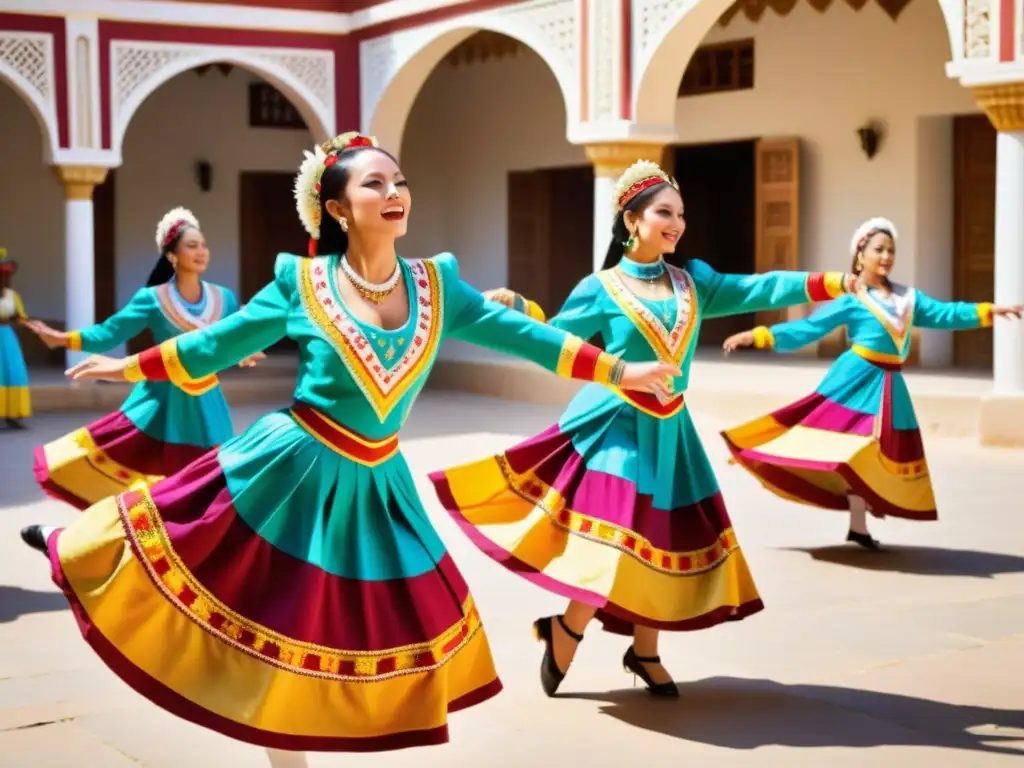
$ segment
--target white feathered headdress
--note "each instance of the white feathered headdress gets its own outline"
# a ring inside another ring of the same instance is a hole
[[[889,234],[892,238],[894,242],[898,239],[898,233],[896,227],[890,220],[880,217],[874,217],[866,221],[857,228],[852,237],[850,246],[851,256],[856,256],[863,248],[867,241],[875,234],[882,232]]]
[[[177,207],[166,213],[157,225],[155,239],[158,250],[163,252],[167,245],[181,232],[183,227],[199,229],[199,223],[191,211],[182,207]]]
[[[294,193],[298,215],[303,226],[312,240],[318,240],[320,236],[321,215],[320,194],[320,181],[325,170],[336,162],[339,154],[345,150],[360,147],[377,147],[377,141],[372,137],[363,136],[357,132],[348,132],[314,148],[312,152],[304,151],[305,158],[299,169],[294,186]]]

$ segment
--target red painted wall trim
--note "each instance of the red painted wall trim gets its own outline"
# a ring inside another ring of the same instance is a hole
[[[52,149],[69,147],[69,116],[66,29],[64,17],[38,16],[8,13],[0,13],[0,30],[46,33],[53,35],[54,59],[54,81],[58,140],[59,146]]]
[[[620,27],[621,31],[620,46],[621,57],[620,68],[620,81],[621,104],[620,111],[622,119],[631,121],[633,112],[632,99],[632,32],[631,28],[632,18],[632,0],[620,0],[621,8],[621,22]]]
[[[341,130],[359,126],[359,92],[358,47],[352,36],[207,27],[195,27],[103,21],[99,21],[99,67],[101,83],[101,115],[103,148],[112,148],[112,129],[110,118],[111,89],[110,84],[110,42],[115,39],[158,42],[275,48],[300,48],[332,51],[335,55],[335,77],[336,127]]]
[[[521,3],[526,0],[469,0],[465,2],[430,10],[355,30],[351,35],[360,41],[374,38],[400,31],[468,14]]]
[[[999,54],[1001,63],[1012,61],[1016,58],[1015,43],[1015,34],[1016,18],[1014,0],[1001,0],[1000,7],[1000,45]]]

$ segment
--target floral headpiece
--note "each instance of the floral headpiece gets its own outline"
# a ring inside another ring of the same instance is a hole
[[[875,217],[866,221],[857,228],[852,237],[850,246],[851,252],[851,256],[856,256],[864,247],[869,239],[876,234],[880,232],[884,232],[892,237],[894,243],[898,238],[898,233],[896,227],[890,220],[880,217]]]
[[[186,228],[199,229],[199,223],[191,211],[182,207],[177,207],[166,213],[157,225],[155,239],[157,247],[161,252]]]
[[[348,132],[320,145],[316,146],[312,152],[304,151],[305,158],[299,169],[295,182],[294,191],[297,211],[303,226],[313,242],[320,238],[321,215],[320,182],[324,171],[336,163],[340,154],[347,150],[363,147],[378,147],[375,138],[364,136],[356,132]]]
[[[617,215],[638,195],[646,189],[661,184],[669,184],[678,190],[678,184],[655,163],[650,161],[642,160],[636,162],[625,171],[619,179],[613,192],[613,213]]]
[[[7,248],[0,248],[0,274],[12,275],[17,271],[18,263],[12,259],[7,258]]]

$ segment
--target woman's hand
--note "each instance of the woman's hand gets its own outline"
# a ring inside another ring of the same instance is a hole
[[[245,358],[238,363],[238,367],[243,368],[249,368],[254,367],[261,361],[266,359],[266,354],[262,352],[258,352]]]
[[[23,324],[40,338],[45,343],[48,348],[66,347],[69,334],[65,332],[58,331],[39,320],[26,320]]]
[[[625,364],[620,382],[618,386],[622,389],[650,392],[663,401],[671,400],[674,396],[674,389],[673,378],[682,374],[678,366],[661,362],[650,363],[629,363]]]
[[[1018,305],[997,305],[992,307],[991,311],[993,316],[1011,319],[1021,319],[1024,314],[1024,306]]]
[[[94,355],[67,370],[65,375],[69,378],[76,381],[86,379],[120,382],[125,381],[125,369],[128,359],[124,358],[117,359],[98,355]]]
[[[751,347],[755,345],[755,340],[753,331],[746,331],[732,335],[723,342],[723,349],[726,356],[740,347]]]
[[[503,305],[511,309],[514,305],[515,293],[507,288],[499,288],[483,292],[483,296],[487,299]]]
[[[863,286],[863,281],[859,273],[846,273],[844,284],[845,291],[848,293],[856,293],[860,291]]]

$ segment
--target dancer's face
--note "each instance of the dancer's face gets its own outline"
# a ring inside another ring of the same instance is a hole
[[[201,231],[194,229],[188,229],[181,237],[175,250],[167,255],[169,259],[177,272],[182,273],[188,273],[203,274],[208,267],[210,255],[205,239]]]
[[[895,265],[895,244],[892,237],[888,234],[883,232],[878,232],[869,239],[862,250],[859,262],[862,270],[866,275],[881,278],[888,278]]]
[[[345,199],[342,206],[343,213],[348,219],[350,227],[354,227],[362,235],[373,234],[395,238],[406,235],[411,207],[411,196],[408,183],[396,162],[384,152],[367,150],[354,157],[348,165],[349,178],[345,190]]]
[[[639,248],[658,254],[669,254],[674,252],[685,230],[684,207],[680,193],[673,187],[666,184],[653,196],[645,207],[637,214],[627,211],[625,217],[626,224],[639,240]]]

